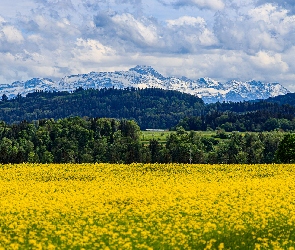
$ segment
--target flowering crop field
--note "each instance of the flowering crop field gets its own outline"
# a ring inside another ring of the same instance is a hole
[[[295,243],[295,165],[196,165],[174,164],[133,164],[129,165],[109,164],[50,164],[46,165],[32,164],[22,164],[18,165],[0,165],[0,249],[205,249],[294,249]]]

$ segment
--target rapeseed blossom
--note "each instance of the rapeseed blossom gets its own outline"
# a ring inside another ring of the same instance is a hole
[[[47,164],[22,164],[18,165],[1,165],[0,170],[0,249],[205,249],[294,249],[295,243],[295,170],[293,165],[196,165],[174,164]]]

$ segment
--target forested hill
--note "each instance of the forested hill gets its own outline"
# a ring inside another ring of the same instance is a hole
[[[291,105],[287,104],[282,105],[278,102],[269,102],[269,100],[260,101],[252,102],[253,101],[233,103],[235,102],[221,103],[218,102],[214,104],[207,105],[203,116],[197,116],[187,117],[181,120],[177,126],[181,126],[187,130],[206,130],[210,129],[214,130],[222,128],[226,131],[252,131],[256,132],[265,131],[270,131],[278,129],[281,129],[285,131],[295,131],[295,107]],[[295,95],[288,94],[289,101],[286,103],[295,104]],[[282,96],[283,100],[284,96]]]
[[[290,105],[295,106],[295,93],[289,93],[285,95],[276,96],[278,97],[272,97],[265,100],[268,102],[276,103],[282,105],[286,104]]]
[[[29,94],[25,97],[19,95],[11,100],[7,100],[4,95],[0,104],[0,120],[10,123],[16,123],[24,120],[29,121],[50,118],[56,119],[74,116],[85,117],[101,117],[122,119],[123,118],[135,120],[139,125],[141,129],[152,128],[169,128],[176,125],[180,119],[189,116],[198,116],[204,111],[204,102],[199,98],[195,96],[175,91],[164,90],[155,88],[143,89],[106,89],[96,90],[92,89],[84,90],[80,88],[72,93],[64,92],[37,92]]]
[[[84,90],[81,87],[72,93],[66,92],[39,92],[31,93],[24,97],[18,95],[15,99],[9,100],[3,96],[0,102],[0,120],[10,123],[17,123],[25,120],[29,122],[35,120],[52,118],[57,119],[76,116],[94,118],[98,117],[135,120],[142,130],[149,128],[159,128],[166,129],[181,126],[188,130],[194,130],[223,129],[228,132],[233,131],[271,131],[275,129],[282,129],[286,131],[295,130],[295,94],[289,94],[265,100],[244,102],[218,102],[213,104],[205,105],[201,99],[193,95],[185,94],[177,91],[157,89],[158,88],[137,89],[133,88],[117,89],[112,88],[96,90],[92,89]]]

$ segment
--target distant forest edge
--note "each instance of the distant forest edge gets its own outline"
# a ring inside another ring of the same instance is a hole
[[[205,105],[201,98],[192,95],[170,90],[164,90],[155,88],[139,89],[130,88],[124,89],[113,89],[115,88],[97,90],[91,89],[84,90],[81,87],[72,93],[66,92],[37,92],[31,93],[24,97],[19,95],[10,101],[4,94],[0,103],[0,119],[8,124],[17,123],[24,121],[30,122],[45,119],[58,119],[77,116],[93,118],[98,117],[134,120],[139,125],[141,130],[150,129],[175,129],[180,126],[188,130],[210,130],[223,129],[228,132],[237,131],[253,131],[257,132],[281,129],[285,131],[291,131],[295,130],[295,94],[288,94],[265,100],[257,101],[240,102],[236,103],[230,102],[217,103]]]
[[[176,91],[169,91],[155,88],[145,89],[137,89],[131,88],[123,89],[116,89],[112,88],[99,90],[91,89],[84,90],[81,87],[72,93],[64,92],[38,92],[27,94],[26,98],[19,95],[15,98],[11,100],[4,99],[0,104],[0,119],[8,123],[20,122],[24,120],[29,121],[51,118],[57,119],[74,116],[85,117],[98,117],[122,119],[135,120],[141,129],[152,128],[162,128],[166,129],[176,125],[183,117],[201,115],[204,109],[204,102],[198,97]]]
[[[121,120],[106,118],[88,118],[73,117],[56,120],[47,119],[31,122],[23,122],[9,125],[4,122],[0,122],[0,164],[29,162],[34,163],[92,163],[96,162],[127,163],[139,162],[144,163],[196,163],[243,163],[247,164],[262,163],[295,163],[295,135],[290,133],[283,133],[278,131],[259,133],[232,133],[218,132],[214,135],[209,137],[199,132],[192,131],[188,132],[179,126],[176,131],[169,133],[164,144],[153,138],[148,141],[141,141],[141,131],[135,121]]]

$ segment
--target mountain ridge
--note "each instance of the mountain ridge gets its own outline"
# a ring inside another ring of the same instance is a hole
[[[33,78],[27,81],[17,81],[10,84],[6,84],[0,85],[0,95],[5,94],[9,98],[13,98],[18,94],[25,95],[37,91],[47,91],[52,92],[63,91],[72,92],[78,88],[89,89],[114,88],[123,89],[128,87],[141,88],[159,88],[167,90],[174,90],[198,96],[203,99],[205,103],[210,103],[228,101],[236,102],[253,100],[258,99],[265,99],[286,94],[291,92],[278,83],[264,83],[260,81],[251,80],[245,82],[233,80],[222,83],[208,77],[200,78],[196,80],[192,80],[184,76],[179,78],[172,76],[167,78],[150,66],[142,65],[138,65],[126,71],[102,72],[91,72],[87,74],[79,74],[66,76],[56,82],[48,78]]]

